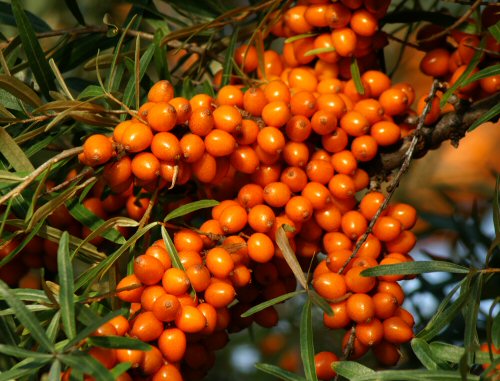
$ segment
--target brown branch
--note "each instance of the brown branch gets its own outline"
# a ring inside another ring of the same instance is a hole
[[[414,154],[415,159],[421,157],[430,150],[438,148],[443,141],[451,140],[453,145],[457,145],[459,140],[464,137],[470,126],[480,117],[500,102],[500,92],[474,103],[468,107],[458,107],[457,111],[444,114],[442,118],[433,126],[424,126],[420,131]],[[390,171],[401,166],[406,152],[411,143],[412,137],[410,136],[404,139],[403,143],[396,151],[383,153],[380,154],[380,162],[373,167],[367,168],[370,173],[380,173],[380,171]]]

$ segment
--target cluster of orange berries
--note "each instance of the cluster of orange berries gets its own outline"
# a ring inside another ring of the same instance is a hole
[[[416,37],[419,47],[427,51],[420,63],[420,70],[427,75],[448,81],[451,86],[461,77],[476,54],[480,54],[480,64],[470,72],[470,76],[476,73],[482,68],[497,64],[500,56],[500,43],[486,30],[485,35],[484,51],[481,51],[481,36],[456,30],[445,33],[443,28],[430,23],[419,30]],[[459,88],[458,95],[467,98],[478,99],[500,91],[500,75],[496,74],[473,82]],[[500,21],[500,6],[496,4],[490,4],[483,8],[481,16],[481,24],[484,30]],[[433,38],[437,34],[442,37]]]

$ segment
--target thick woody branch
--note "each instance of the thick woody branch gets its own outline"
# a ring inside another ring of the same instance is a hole
[[[500,102],[500,92],[489,97],[467,106],[459,107],[457,111],[445,114],[434,126],[424,127],[420,130],[420,134],[413,156],[415,158],[421,157],[430,150],[438,148],[443,141],[451,140],[453,145],[457,146],[460,139],[464,137],[470,126],[480,117]],[[367,169],[372,174],[382,171],[388,172],[401,166],[412,140],[413,136],[409,135],[403,142],[396,151],[380,153],[379,158],[379,162]]]

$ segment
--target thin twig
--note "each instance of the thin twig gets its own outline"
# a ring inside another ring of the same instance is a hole
[[[441,37],[445,36],[453,30],[456,29],[469,18],[474,11],[482,4],[482,0],[476,0],[467,10],[460,18],[451,25],[440,32],[433,35],[429,37],[424,39],[418,40],[418,43],[427,42],[435,40]]]
[[[74,182],[78,181],[82,178],[92,173],[93,173],[93,168],[89,167],[86,167],[79,173],[75,176],[67,180],[66,180],[60,184],[51,188],[46,192],[47,194],[56,192],[64,188]]]
[[[392,34],[386,33],[387,38],[391,40],[395,41],[406,46],[408,46],[418,50],[422,50],[422,47],[421,47],[417,44],[412,43],[399,38]]]
[[[339,270],[338,273],[341,274],[351,261],[357,254],[360,249],[365,242],[382,213],[388,205],[399,184],[401,177],[408,169],[410,164],[417,144],[419,139],[419,134],[424,124],[424,122],[431,109],[432,102],[436,95],[436,92],[440,89],[440,84],[438,80],[434,80],[427,98],[426,103],[421,115],[419,116],[419,120],[410,145],[405,154],[404,160],[399,170],[391,182],[388,193],[383,202],[370,222],[365,232],[357,242],[355,247],[351,255]]]
[[[23,182],[7,193],[7,194],[0,198],[0,206],[9,199],[18,195],[25,189],[42,173],[51,166],[56,163],[64,159],[77,155],[83,151],[83,147],[80,146],[63,151],[49,160],[44,163],[29,175],[24,178]]]

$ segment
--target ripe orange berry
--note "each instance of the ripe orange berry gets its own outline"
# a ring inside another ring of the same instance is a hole
[[[385,292],[378,292],[372,296],[375,308],[375,316],[380,319],[386,319],[394,315],[399,306],[397,300],[395,296],[389,293]]]
[[[165,364],[155,373],[152,379],[152,381],[182,381],[183,379],[181,372],[172,364]]]
[[[391,116],[403,114],[406,110],[409,105],[409,100],[406,94],[402,90],[395,88],[391,88],[382,92],[379,98],[379,101],[386,114]]]
[[[205,152],[199,160],[193,163],[191,167],[194,175],[198,180],[204,183],[209,183],[213,181],[217,173],[217,164],[215,158],[211,155],[209,153]]]
[[[356,191],[354,182],[350,176],[343,174],[335,174],[331,179],[328,184],[328,188],[332,195],[337,198],[342,200],[346,200],[352,198],[355,194]]]
[[[392,122],[388,121],[381,121],[374,124],[371,128],[370,134],[376,141],[379,146],[388,146],[396,143],[400,140],[401,136],[401,128],[396,124]]]
[[[327,299],[332,300],[337,299],[345,295],[347,291],[346,283],[343,275],[338,274],[333,272],[328,272],[318,276],[317,278],[314,278],[312,283],[314,288],[318,293],[318,294]]]
[[[234,106],[243,107],[243,93],[240,88],[240,87],[232,85],[226,85],[220,89],[217,95],[217,103],[220,105],[227,105]]]
[[[320,109],[314,113],[311,119],[311,126],[314,132],[315,132],[319,135],[327,135],[333,133],[337,127],[337,118],[334,113],[329,111]]]
[[[450,53],[445,49],[441,48],[437,48],[427,52],[420,62],[420,70],[425,74],[429,76],[436,77],[440,77],[444,76],[448,74],[448,68],[450,57]]]
[[[234,268],[234,263],[231,256],[228,251],[221,247],[217,247],[208,251],[205,258],[206,264],[207,267],[214,276],[221,279],[228,277],[231,272]]]
[[[301,34],[306,33],[312,30],[312,26],[306,21],[305,17],[305,13],[308,7],[304,5],[299,5],[290,8],[285,12],[284,17],[284,21],[289,28],[296,34]]]
[[[306,198],[311,204],[314,209],[324,209],[331,201],[331,195],[327,187],[322,184],[317,182],[311,181],[306,185],[302,191],[302,196]]]
[[[255,206],[263,203],[263,189],[260,185],[249,183],[251,184],[246,184],[239,190],[238,195],[238,202],[245,208],[251,208]]]
[[[349,358],[353,360],[362,357],[369,349],[369,347],[363,344],[355,337],[353,343],[351,352]],[[351,331],[349,329],[345,334],[342,341],[342,350],[345,351],[348,344],[350,340],[351,335]]]
[[[236,108],[231,105],[222,105],[213,110],[213,119],[215,127],[226,132],[231,133],[235,132],[240,125],[242,121],[242,116],[240,112]]]
[[[335,171],[336,172],[341,174],[352,175],[357,168],[357,161],[352,152],[348,150],[344,150],[333,154],[331,158],[331,162]]]
[[[276,216],[273,210],[269,206],[262,204],[258,204],[251,208],[248,215],[248,223],[253,230],[257,232],[265,233],[269,232],[274,224]]]
[[[176,125],[181,125],[186,123],[189,119],[192,111],[190,102],[185,98],[181,97],[177,97],[172,99],[168,102],[175,108],[177,117],[176,120]]]
[[[329,304],[333,312],[333,316],[328,315],[324,312],[323,318],[323,322],[325,326],[331,329],[336,329],[345,328],[351,321],[351,320],[347,313],[347,305],[346,301],[341,301],[343,302]]]
[[[370,124],[366,117],[360,113],[356,111],[348,111],[340,120],[340,125],[345,132],[351,136],[358,137],[367,134],[370,129]]]
[[[406,323],[402,318],[395,316],[387,319],[383,321],[384,339],[389,342],[395,344],[402,344],[407,342],[411,340],[414,336],[413,331]]]
[[[292,95],[290,103],[290,110],[292,115],[299,116],[307,117],[307,118],[311,117],[316,110],[316,98],[313,93],[303,90]]]
[[[149,311],[153,311],[153,306],[157,299],[162,296],[166,294],[165,290],[162,286],[158,285],[153,285],[145,288],[141,296],[140,303],[143,310]]]
[[[334,362],[339,361],[339,358],[332,352],[324,351],[316,354],[314,357],[316,373],[319,380],[328,381],[335,377],[336,373],[333,369],[332,366]]]
[[[257,49],[253,46],[246,45],[244,44],[235,50],[234,57],[237,65],[242,68],[245,73],[250,73],[257,69],[258,65],[258,60]]]
[[[364,322],[356,324],[356,336],[359,341],[364,345],[369,346],[373,346],[379,343],[383,340],[384,336],[384,332],[383,325],[378,319],[374,318],[369,322]]]
[[[168,132],[162,132],[155,134],[151,143],[151,150],[154,155],[160,160],[173,162],[179,160],[181,157],[182,152],[182,148],[178,138],[174,135]]]
[[[160,132],[164,132],[172,130],[176,126],[177,116],[176,109],[170,103],[161,102],[157,103],[148,110],[147,119],[148,123],[153,130]]]
[[[218,219],[224,233],[228,234],[232,234],[240,232],[246,226],[248,218],[246,211],[242,206],[238,205],[233,205],[224,209]]]
[[[318,110],[328,111],[334,114],[337,119],[339,119],[348,111],[347,106],[343,98],[338,94],[319,94],[317,101]]]
[[[184,294],[188,291],[190,284],[189,279],[184,271],[180,269],[176,268],[171,268],[166,270],[162,278],[162,284],[167,293],[171,294],[175,296],[179,296]]]
[[[285,184],[280,182],[273,182],[265,186],[263,193],[264,201],[272,207],[277,207],[277,208],[285,206],[291,196],[291,192],[289,187]]]
[[[139,314],[135,319],[130,332],[131,336],[137,337],[139,340],[147,342],[155,340],[159,338],[163,331],[163,323],[155,317],[152,311],[147,311]]]
[[[96,166],[104,164],[110,160],[114,153],[113,144],[109,138],[101,134],[95,134],[87,138],[83,146],[83,152],[87,163],[92,166]]]
[[[288,218],[295,222],[301,223],[311,218],[313,214],[313,206],[311,202],[306,197],[300,196],[294,196],[289,199],[285,206],[285,212]]]
[[[294,88],[304,90],[311,92],[315,92],[318,81],[314,72],[312,69],[305,67],[298,67],[300,68],[295,68],[291,70],[288,77],[289,83],[290,88]],[[314,47],[312,45],[309,50],[310,50]]]
[[[350,239],[344,234],[336,231],[337,232],[332,232],[328,233],[323,236],[323,246],[326,252],[329,254],[337,250],[347,250],[352,248],[352,243]],[[331,271],[337,272],[340,267],[336,270],[332,269]],[[347,257],[351,256],[349,252]]]
[[[369,295],[362,293],[357,293],[352,295],[347,299],[346,306],[346,310],[349,317],[354,321],[358,323],[366,322],[373,318],[375,313],[375,309],[374,304],[372,299]]]
[[[160,169],[160,163],[158,159],[154,154],[147,152],[141,152],[135,156],[132,160],[131,165],[131,170],[135,177],[139,179],[147,182],[155,180],[158,177]]]
[[[126,206],[126,210],[129,217],[137,221],[141,219],[145,213],[150,201],[148,198],[143,197],[139,198],[134,196],[130,196],[127,201]]]
[[[262,118],[267,126],[280,127],[285,125],[288,121],[292,115],[290,108],[288,104],[282,101],[274,101],[265,105],[262,111]]]
[[[182,157],[185,162],[192,163],[198,161],[202,156],[205,151],[205,144],[202,138],[195,134],[191,134],[189,133],[184,135],[178,142]],[[162,153],[172,157],[170,149],[168,154],[166,154],[162,147]],[[153,147],[155,143],[152,143],[152,150],[154,154],[155,152]],[[163,139],[161,139],[162,145],[160,145],[164,147]],[[171,161],[171,159],[161,159],[164,160]],[[173,160],[176,160],[177,155]],[[161,135],[161,133],[155,136]],[[176,145],[173,143],[173,147]],[[156,153],[155,155],[158,157]]]
[[[175,363],[181,361],[184,356],[186,350],[187,342],[185,333],[181,329],[177,328],[168,328],[163,331],[158,340],[158,346],[164,357],[168,362]]]
[[[201,107],[193,110],[189,119],[189,128],[193,134],[200,136],[206,136],[213,128],[215,123],[213,113],[210,108],[205,108]],[[230,105],[226,107],[231,107]]]
[[[430,111],[427,114],[424,120],[424,125],[432,125],[438,120],[441,115],[440,103],[440,99],[437,95],[432,99]],[[427,103],[427,96],[422,96],[419,100],[417,104],[417,111],[418,115],[422,115],[425,107]]]
[[[374,137],[367,135],[359,136],[354,139],[351,143],[351,151],[354,157],[359,161],[364,162],[372,160],[376,155],[378,151],[378,146],[377,142]]]
[[[348,28],[341,28],[333,30],[332,35],[332,39],[333,45],[336,51],[340,56],[344,57],[348,57],[352,56],[356,46],[357,40],[356,33],[352,29]]]
[[[353,31],[357,34],[361,36],[371,36],[375,34],[378,29],[378,21],[375,16],[371,13],[364,9],[359,9],[352,14],[350,21],[350,25]]]
[[[165,270],[161,262],[157,259],[150,255],[139,255],[134,261],[134,273],[141,283],[148,285],[152,285],[158,283],[161,279],[163,275]]]
[[[189,102],[193,111],[194,111],[201,108],[213,110],[214,106],[214,99],[210,96],[206,94],[200,93],[201,94],[197,94],[190,99]]]
[[[172,295],[166,293],[157,299],[153,305],[152,311],[155,317],[159,320],[165,322],[169,322],[174,321],[181,307],[178,298]]]
[[[131,368],[138,368],[140,365],[144,357],[144,351],[129,349],[116,349],[115,352],[116,356],[116,360],[120,363],[124,362],[128,362],[132,363]]]
[[[138,122],[134,122],[126,127],[123,132],[123,134],[119,142],[123,145],[126,150],[130,152],[135,153],[143,151],[149,148],[153,139],[153,134],[150,127],[142,123]]]
[[[338,2],[332,4],[328,4],[324,12],[325,21],[328,26],[333,29],[337,29],[346,27],[349,23],[351,16],[351,11],[344,5]]]
[[[117,297],[123,301],[132,303],[133,302],[139,302],[143,291],[144,287],[137,277],[137,276],[133,274],[124,277],[117,285],[117,290],[128,288],[131,289],[117,292]]]
[[[402,223],[392,217],[386,216],[381,216],[377,221],[373,227],[372,233],[381,241],[385,242],[387,241],[391,241],[397,238],[401,232],[402,228]]]
[[[206,151],[214,157],[218,157],[230,155],[234,150],[236,146],[236,142],[234,137],[232,135],[225,131],[217,129],[214,129],[205,136],[204,142]]]
[[[395,345],[386,341],[383,341],[373,347],[373,352],[375,356],[380,363],[385,366],[395,366],[398,362],[401,356],[398,347]]]
[[[232,303],[235,298],[236,294],[234,287],[230,284],[222,282],[212,282],[204,292],[204,298],[207,303],[211,305],[215,308],[222,308],[227,306]]]
[[[182,306],[175,320],[175,323],[178,328],[187,333],[194,333],[199,332],[205,328],[206,324],[206,319],[202,313],[195,307],[187,305],[186,306]]]
[[[360,266],[355,266],[353,267],[345,273],[345,282],[348,289],[356,293],[367,293],[371,291],[375,287],[376,283],[376,277],[365,277],[359,274],[367,268]]]
[[[406,230],[401,232],[399,236],[393,240],[384,243],[388,251],[392,252],[407,253],[412,250],[416,243],[416,239],[415,234],[410,231]]]
[[[394,282],[379,281],[377,288],[378,293],[379,292],[383,292],[388,293],[394,296],[397,300],[398,305],[400,306],[402,305],[405,298],[405,296],[404,292],[401,287],[398,283]]]
[[[174,89],[172,85],[168,80],[162,80],[155,83],[151,88],[148,93],[147,97],[149,102],[156,102],[154,103],[163,102],[169,102],[174,96]]]
[[[255,87],[251,87],[244,93],[243,98],[243,108],[253,116],[260,116],[264,107],[268,102],[265,93],[261,88]]]

